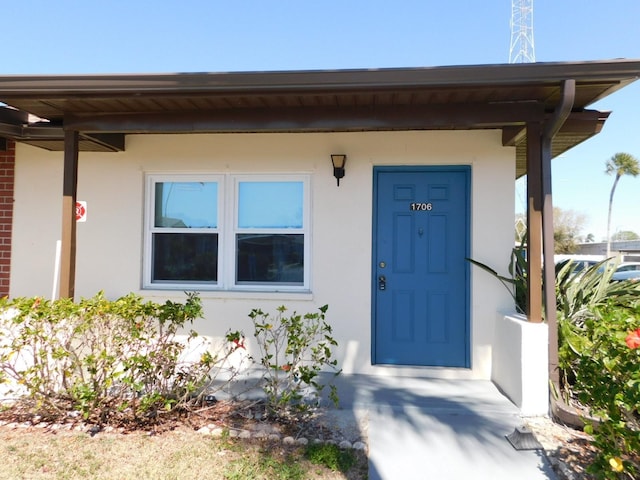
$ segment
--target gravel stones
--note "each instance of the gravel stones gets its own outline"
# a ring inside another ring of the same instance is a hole
[[[235,438],[245,440],[255,440],[273,442],[271,443],[279,442],[289,446],[305,446],[309,444],[331,444],[336,445],[342,449],[352,449],[367,452],[367,444],[362,441],[351,442],[347,440],[338,441],[334,439],[326,439],[318,438],[310,439],[303,437],[283,436],[277,433],[268,433],[263,430],[252,431],[247,429],[228,429],[213,425],[207,425],[198,429],[197,432],[204,435],[209,435],[216,438],[221,438],[226,434],[230,438]]]

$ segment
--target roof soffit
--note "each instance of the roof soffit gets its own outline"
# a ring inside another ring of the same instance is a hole
[[[633,81],[640,75],[640,60],[616,60],[601,62],[548,63],[371,70],[146,75],[8,76],[0,77],[0,101],[48,120],[62,134],[61,126],[82,131],[89,137],[94,132],[107,133],[292,131],[502,128],[505,145],[516,145],[518,152],[524,139],[523,126],[553,112],[560,100],[562,81],[569,78],[576,79],[575,114],[582,112],[587,106]],[[569,148],[599,131],[606,117],[601,114],[578,118],[573,114],[557,142]],[[51,134],[41,139],[53,148]]]

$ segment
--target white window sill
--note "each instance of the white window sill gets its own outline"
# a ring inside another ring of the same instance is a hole
[[[139,291],[138,294],[144,297],[171,297],[184,296],[184,291],[191,291],[198,292],[199,296],[202,300],[215,299],[232,299],[279,300],[313,300],[314,297],[312,292],[307,290],[293,291],[253,290],[216,290],[214,291],[210,290],[186,289],[182,290],[178,288],[164,289],[146,288]]]

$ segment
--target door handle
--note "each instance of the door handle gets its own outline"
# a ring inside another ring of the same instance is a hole
[[[379,290],[386,290],[386,278],[384,275],[380,275],[378,279],[378,284]]]

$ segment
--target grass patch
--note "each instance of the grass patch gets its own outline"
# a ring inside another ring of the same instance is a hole
[[[92,437],[86,433],[66,432],[51,433],[32,428],[18,429],[0,428],[0,457],[2,461],[0,480],[13,480],[17,478],[76,480],[91,478],[97,480],[117,479],[124,480],[164,479],[169,480],[211,479],[230,480],[260,479],[305,480],[363,480],[367,478],[368,460],[362,452],[348,451],[354,460],[348,470],[339,449],[308,447],[288,447],[281,444],[223,438],[216,439],[185,428],[153,436],[138,431],[127,435],[100,433]]]
[[[273,479],[286,480],[303,480],[307,478],[306,471],[303,465],[299,462],[300,456],[298,451],[282,453],[270,448],[261,448],[258,456],[247,456],[233,461],[228,464],[224,474],[224,478],[230,480],[242,480],[246,479],[267,480]]]
[[[356,454],[351,450],[341,449],[337,446],[333,444],[311,444],[306,447],[304,456],[312,463],[316,465],[321,465],[334,471],[347,472],[356,464]]]

